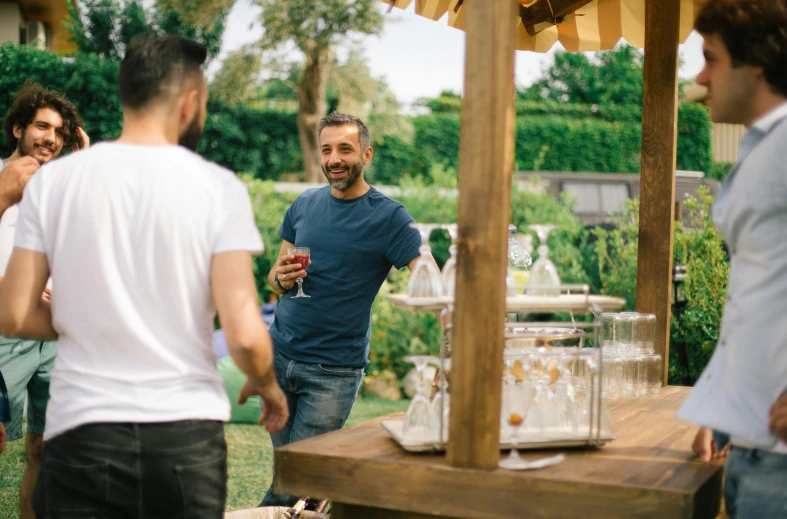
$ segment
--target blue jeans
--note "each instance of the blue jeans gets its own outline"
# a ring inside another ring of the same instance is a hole
[[[730,519],[782,519],[787,517],[787,455],[754,449],[749,449],[733,446],[725,466],[725,506]]]
[[[295,442],[339,429],[343,427],[350,413],[364,375],[364,368],[333,366],[318,364],[309,364],[283,358],[275,354],[274,365],[278,383],[287,398],[290,416],[285,426],[279,431],[271,434],[273,449]],[[297,501],[298,497],[277,494],[273,493],[273,482],[259,506],[291,506]],[[276,468],[274,464],[274,480]]]
[[[187,518],[220,519],[225,515],[227,467],[223,423],[215,421],[180,421],[164,423],[93,423],[72,429],[46,441],[33,500],[36,517],[40,519],[104,518],[123,519],[183,519]]]

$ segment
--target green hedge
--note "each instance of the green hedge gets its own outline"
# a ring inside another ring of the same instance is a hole
[[[528,170],[606,172],[640,172],[641,125],[640,121],[613,122],[599,118],[566,116],[558,110],[558,115],[549,113],[520,116],[516,120],[515,170]],[[450,113],[414,117],[415,137],[410,153],[413,167],[404,171],[411,175],[423,174],[417,169],[428,159],[454,168],[458,168],[460,114]],[[707,111],[697,104],[680,104],[678,115],[678,140],[677,159],[678,169],[709,172],[712,164],[710,144],[711,124]],[[578,113],[580,105],[562,105],[554,103],[542,103],[546,106],[564,106]],[[386,149],[376,157],[378,161],[390,160]],[[402,154],[402,149],[396,149],[397,153]]]

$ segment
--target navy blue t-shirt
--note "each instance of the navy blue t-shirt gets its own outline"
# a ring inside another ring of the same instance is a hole
[[[414,220],[403,206],[372,188],[360,197],[349,200],[334,198],[329,186],[321,188],[308,190],[298,197],[287,211],[278,233],[282,239],[298,246],[310,247],[311,263],[303,282],[303,291],[312,298],[291,299],[297,291],[297,284],[281,298],[276,307],[275,318],[270,330],[276,351],[286,358],[307,363],[359,367],[366,366],[371,328],[370,319],[372,303],[392,266],[402,268],[419,255],[420,237],[417,231],[409,226]]]

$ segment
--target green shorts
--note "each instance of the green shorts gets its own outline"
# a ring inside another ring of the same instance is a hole
[[[6,384],[11,415],[3,422],[9,442],[23,437],[22,424],[25,393],[28,397],[27,424],[27,433],[42,435],[44,431],[46,408],[49,397],[50,376],[57,350],[57,343],[53,341],[44,342],[40,341],[14,338],[6,338],[0,335],[0,369]]]

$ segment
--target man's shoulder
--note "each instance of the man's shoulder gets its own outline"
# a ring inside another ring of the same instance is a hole
[[[375,188],[371,187],[369,199],[375,207],[376,210],[381,210],[393,213],[401,209],[403,209],[406,213],[406,209],[402,203],[384,194]]]
[[[294,204],[298,204],[318,201],[319,200],[323,200],[330,196],[330,186],[322,186],[324,187],[310,188],[305,190],[295,199]]]

